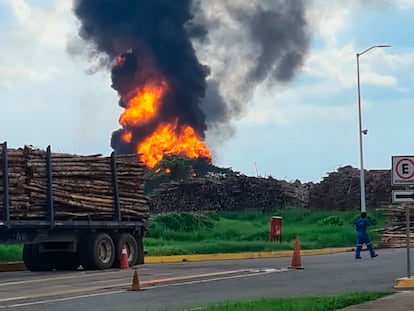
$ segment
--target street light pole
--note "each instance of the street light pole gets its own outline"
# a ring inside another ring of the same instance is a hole
[[[365,50],[361,52],[356,54],[357,62],[357,77],[358,99],[358,109],[359,131],[359,144],[360,166],[360,176],[361,208],[361,213],[366,211],[366,205],[365,184],[364,166],[363,159],[363,139],[362,135],[367,134],[367,130],[362,130],[362,119],[361,106],[360,83],[359,60],[360,56],[374,48],[379,48],[392,47],[389,45],[374,45]]]

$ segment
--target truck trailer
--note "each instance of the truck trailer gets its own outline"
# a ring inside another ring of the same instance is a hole
[[[143,191],[145,165],[139,161],[137,155],[116,155],[112,153],[110,157],[103,157],[99,155],[85,156],[57,153],[52,153],[49,145],[45,151],[28,147],[17,149],[8,149],[6,141],[1,145],[0,188],[0,244],[18,244],[23,246],[22,257],[25,265],[30,271],[73,270],[81,268],[89,270],[116,268],[120,266],[122,249],[126,247],[130,266],[144,263],[144,255],[143,238],[146,231],[149,214],[148,200]]]

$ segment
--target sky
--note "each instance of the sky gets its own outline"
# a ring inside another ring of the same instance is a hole
[[[363,137],[364,167],[368,169],[391,169],[391,156],[414,155],[413,137],[414,127],[414,39],[411,32],[414,27],[414,0],[359,1],[353,0],[306,0],[306,14],[311,36],[310,47],[303,66],[289,83],[281,85],[258,85],[243,114],[232,121],[233,135],[222,141],[217,141],[214,133],[207,132],[206,142],[213,153],[213,164],[235,170],[250,176],[268,176],[289,181],[317,182],[329,173],[345,165],[360,167],[356,55],[374,45],[392,45],[388,48],[375,48],[360,56],[360,79],[363,129],[369,130]],[[7,141],[10,149],[30,145],[43,149],[50,145],[53,151],[83,154],[111,154],[110,140],[112,132],[119,128],[118,119],[123,110],[118,105],[118,96],[111,87],[110,72],[103,70],[91,74],[91,64],[84,58],[68,53],[68,44],[77,38],[79,24],[72,11],[72,1],[44,0],[0,0],[0,142]]]

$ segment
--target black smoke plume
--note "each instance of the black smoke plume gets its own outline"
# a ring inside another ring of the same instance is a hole
[[[182,0],[176,1],[164,0],[78,0],[74,2],[74,11],[81,23],[79,34],[85,41],[92,43],[97,50],[108,55],[112,59],[116,59],[121,53],[124,60],[119,66],[115,66],[112,70],[113,88],[117,90],[120,96],[120,105],[124,107],[131,92],[143,85],[149,80],[156,81],[165,80],[170,88],[162,99],[162,106],[156,120],[142,126],[131,128],[133,136],[132,143],[124,144],[120,138],[121,131],[117,131],[113,133],[111,145],[117,153],[135,153],[137,145],[144,137],[155,130],[160,122],[169,122],[178,119],[179,125],[190,125],[200,137],[204,138],[206,129],[205,117],[200,108],[201,101],[205,95],[206,85],[206,78],[209,72],[208,67],[201,65],[198,60],[191,42],[187,24],[191,32],[191,36],[196,37],[205,36],[207,31],[203,27],[192,22],[191,0]]]
[[[121,130],[113,132],[111,145],[118,154],[135,152],[137,144],[157,127],[159,123],[178,119],[179,125],[191,125],[201,138],[205,138],[207,127],[218,137],[228,136],[231,131],[230,120],[242,115],[256,86],[264,81],[284,83],[292,79],[303,63],[310,41],[305,18],[305,8],[301,0],[132,0],[74,0],[74,12],[80,21],[79,36],[95,49],[96,55],[103,53],[113,61],[121,54],[123,61],[112,69],[112,86],[120,95],[120,105],[124,107],[131,93],[148,80],[161,82],[160,77],[168,82],[169,88],[162,100],[161,109],[156,119],[147,124],[132,129],[133,139],[131,144],[124,144],[120,138]],[[210,66],[202,65],[198,59]]]
[[[208,28],[208,39],[201,42],[194,41],[200,59],[211,67],[211,74],[208,78],[208,86],[205,99],[202,104],[202,109],[206,114],[207,125],[215,140],[219,138],[227,139],[233,133],[230,121],[241,118],[248,112],[247,107],[251,100],[254,92],[259,84],[266,89],[279,89],[286,86],[295,76],[302,67],[309,49],[310,41],[309,27],[306,18],[306,12],[305,1],[297,0],[212,0],[206,1],[198,0],[195,20]]]

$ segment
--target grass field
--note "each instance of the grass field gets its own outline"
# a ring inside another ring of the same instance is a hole
[[[318,249],[322,248],[354,246],[356,237],[353,224],[359,215],[359,211],[326,211],[290,208],[286,208],[271,212],[263,212],[254,210],[233,212],[209,212],[192,214],[188,213],[170,213],[156,216],[150,220],[149,233],[144,240],[144,246],[149,256],[160,255],[206,254],[213,253],[251,252],[285,250],[291,250],[296,236],[300,238],[301,249]],[[21,261],[21,245],[0,245],[0,262]],[[270,216],[281,216],[283,225],[282,241],[269,241]],[[379,241],[380,235],[374,231],[384,225],[384,219],[380,212],[371,212],[369,216],[374,225],[371,228],[371,237],[375,243]]]
[[[322,248],[354,246],[356,237],[353,224],[359,215],[359,211],[324,211],[303,209],[287,208],[271,213],[264,213],[256,211],[232,212],[210,212],[197,214],[173,213],[156,217],[151,221],[149,235],[145,240],[145,248],[149,255],[171,255],[221,253],[236,252],[288,250],[292,249],[293,241],[297,235],[300,239],[301,249],[318,249]],[[281,242],[269,242],[270,218],[272,216],[282,216],[283,229]],[[371,230],[371,237],[375,243],[379,241],[380,235],[374,230],[383,227],[384,219],[380,212],[372,212],[369,216],[372,223]]]
[[[391,293],[377,292],[357,292],[353,293],[344,293],[335,295],[319,296],[288,297],[278,298],[264,298],[253,300],[240,301],[202,307],[196,309],[202,311],[270,311],[268,310],[277,311],[331,311],[341,309],[351,305],[359,304],[368,301],[380,298],[390,294]],[[194,309],[174,309],[177,311],[194,310]]]

